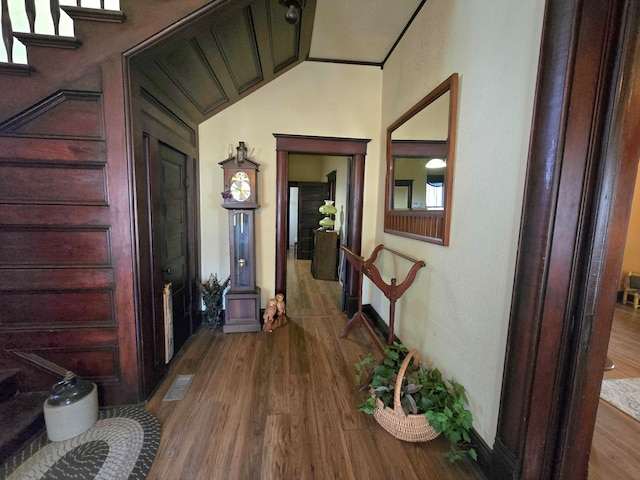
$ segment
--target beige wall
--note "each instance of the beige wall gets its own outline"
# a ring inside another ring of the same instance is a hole
[[[632,207],[624,253],[619,290],[623,290],[622,282],[622,278],[628,271],[640,272],[640,183],[640,169],[638,169]]]
[[[227,215],[221,204],[222,175],[218,162],[226,158],[229,143],[242,140],[255,150],[255,159],[260,165],[260,207],[257,217],[257,258],[270,260],[258,264],[257,280],[264,300],[274,294],[275,208],[275,133],[362,138],[371,138],[366,162],[362,253],[366,256],[379,243],[426,261],[410,290],[396,303],[396,332],[408,346],[419,348],[423,359],[439,367],[446,374],[466,386],[477,432],[492,447],[496,429],[529,138],[544,1],[513,2],[509,0],[429,0],[383,69],[372,67],[306,62],[200,126],[202,238],[202,275],[228,273]],[[443,247],[383,233],[384,196],[386,127],[453,72],[460,73],[460,87],[450,246]],[[385,279],[403,279],[410,265],[405,261],[383,252],[378,264]],[[363,299],[388,319],[388,301],[366,281]]]
[[[382,131],[431,90],[454,72],[459,72],[459,104],[451,221],[450,246],[444,247],[383,233],[382,228],[377,229],[376,242],[425,261],[428,266],[419,271],[414,284],[397,303],[395,331],[407,345],[419,349],[424,360],[440,368],[447,377],[453,377],[467,389],[476,429],[489,446],[493,445],[497,422],[527,156],[544,1],[514,2],[510,0],[459,1],[429,0],[383,69]],[[403,278],[410,265],[386,254],[379,260],[386,278]],[[388,301],[367,283],[373,306],[381,315],[388,316]],[[378,224],[382,226],[383,200],[382,194],[378,204]],[[384,190],[384,167],[381,163],[379,192]]]
[[[276,145],[274,133],[369,139],[365,171],[364,215],[363,243],[368,251],[373,244],[376,225],[368,219],[376,219],[381,144],[380,139],[380,105],[382,82],[381,68],[308,62],[296,67],[251,95],[200,125],[201,237],[202,260],[201,274],[205,277],[214,272],[225,276],[229,271],[229,259],[227,227],[227,212],[221,207],[222,171],[218,163],[228,156],[229,143],[246,142],[249,150],[254,149],[254,160],[260,164],[259,183],[259,209],[257,213],[257,283],[262,289],[262,304],[275,293],[275,221]],[[319,173],[325,176],[328,171]]]

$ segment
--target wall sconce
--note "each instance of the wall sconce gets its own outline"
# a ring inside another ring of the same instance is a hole
[[[299,20],[301,12],[302,6],[300,0],[279,0],[279,3],[287,8],[287,12],[285,13],[285,17],[286,21],[290,24],[296,24]]]

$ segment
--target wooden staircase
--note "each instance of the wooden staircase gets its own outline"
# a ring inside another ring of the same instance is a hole
[[[44,403],[50,392],[22,392],[20,388],[20,370],[16,369],[0,370],[0,465],[9,457],[24,447],[33,439],[44,431],[45,427],[43,408]]]
[[[0,171],[10,171],[16,164],[33,165],[45,158],[39,145],[45,143],[47,151],[56,151],[55,145],[66,144],[59,149],[73,148],[72,142],[58,138],[60,131],[51,130],[36,121],[36,130],[26,132],[23,127],[35,118],[44,118],[52,108],[62,112],[62,118],[68,117],[67,110],[77,112],[79,104],[91,103],[84,97],[91,94],[80,94],[80,103],[76,100],[77,94],[64,92],[53,95],[54,107],[46,96],[49,91],[59,90],[50,67],[51,63],[58,62],[58,69],[71,68],[79,73],[83,70],[68,55],[82,47],[82,41],[76,36],[53,35],[34,32],[35,11],[33,2],[23,2],[30,25],[31,32],[14,32],[9,15],[8,0],[0,0],[2,8],[2,38],[9,62],[0,62],[0,87],[6,93],[22,84],[21,91],[35,89],[35,95],[41,96],[37,107],[24,109],[18,102],[16,106],[22,111],[15,115],[8,109],[11,95],[3,95],[6,100],[0,102],[0,129]],[[45,387],[52,384],[50,376],[44,375],[30,362],[13,354],[7,340],[14,335],[21,336],[21,332],[12,332],[22,315],[33,318],[27,305],[13,306],[13,299],[23,286],[17,281],[9,285],[0,285],[0,302],[3,306],[0,312],[0,337],[3,348],[0,357],[0,465],[44,431],[45,427],[43,405],[49,394]],[[125,20],[124,12],[83,7],[77,6],[59,6],[57,1],[51,1],[52,17],[56,34],[61,10],[66,12],[73,20],[76,34],[83,35],[97,24],[118,24]],[[21,186],[23,198],[12,197],[11,188],[8,180],[1,184],[0,202],[6,210],[24,208],[33,202]],[[11,52],[14,38],[26,45],[28,64],[14,63]],[[14,215],[4,215],[0,220],[6,233],[18,223]],[[38,304],[37,284],[27,280],[24,285],[33,292],[29,304]],[[72,135],[84,136],[83,127],[75,126]],[[40,198],[37,203],[45,208],[50,199]],[[17,151],[32,152],[26,158],[15,155]],[[64,155],[57,153],[53,158],[64,160]],[[53,320],[53,312],[42,312]],[[68,315],[72,316],[76,313],[70,307]],[[30,176],[29,183],[35,186],[34,178]],[[64,104],[73,105],[65,111]],[[23,277],[30,269],[23,270]]]

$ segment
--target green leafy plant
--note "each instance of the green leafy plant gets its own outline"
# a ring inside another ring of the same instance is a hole
[[[222,312],[223,300],[223,294],[230,281],[230,277],[223,281],[221,281],[218,277],[215,273],[210,275],[208,280],[199,284],[199,289],[205,305],[205,322],[213,329],[223,324],[223,316]]]
[[[443,434],[451,441],[451,449],[445,455],[452,463],[468,455],[477,461],[477,453],[472,445],[469,433],[472,426],[472,413],[467,409],[468,401],[464,387],[452,380],[445,380],[437,368],[429,368],[424,364],[411,362],[401,380],[401,404],[405,414],[424,414],[435,431]],[[356,381],[360,384],[366,379],[370,394],[358,409],[372,415],[377,408],[376,399],[380,399],[385,407],[393,408],[394,391],[402,361],[408,352],[407,347],[395,341],[394,344],[386,347],[382,362],[377,362],[373,356],[369,355],[356,364]]]

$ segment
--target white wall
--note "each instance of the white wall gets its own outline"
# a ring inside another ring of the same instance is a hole
[[[414,284],[397,303],[395,329],[398,336],[411,347],[418,348],[424,360],[440,368],[445,376],[452,377],[467,388],[476,429],[489,446],[493,445],[496,430],[526,166],[544,5],[544,0],[519,1],[505,0],[429,0],[385,66],[383,73],[382,131],[453,72],[459,72],[459,104],[451,221],[450,246],[444,247],[383,233],[382,227],[377,229],[376,242],[425,261],[428,266],[419,271]],[[379,261],[385,277],[402,279],[411,265],[386,255]],[[382,316],[388,317],[388,301],[367,283],[373,305]],[[382,225],[384,199],[381,194],[378,204],[378,224]],[[384,166],[381,162],[378,190],[384,192]]]
[[[298,66],[202,124],[199,129],[200,155],[201,246],[202,252],[201,276],[206,277],[215,272],[225,277],[229,271],[227,212],[221,207],[222,171],[218,163],[228,157],[229,143],[246,142],[249,151],[254,149],[254,160],[260,164],[257,221],[257,284],[262,288],[262,304],[275,293],[275,221],[276,143],[274,133],[373,139],[368,143],[365,174],[363,251],[371,251],[374,241],[376,212],[382,147],[380,139],[380,105],[382,94],[382,71],[376,67],[307,62]]]

